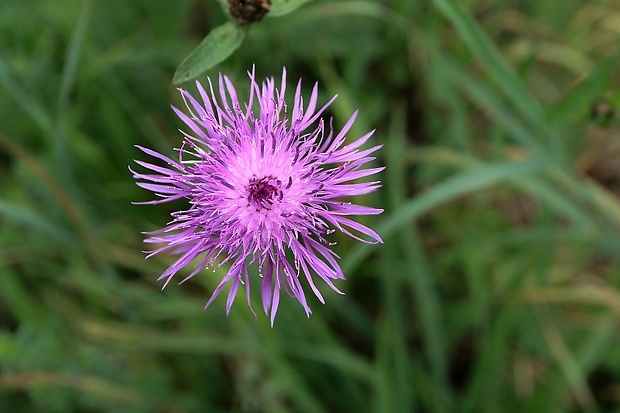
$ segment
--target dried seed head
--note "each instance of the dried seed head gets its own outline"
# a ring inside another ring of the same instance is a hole
[[[235,18],[240,24],[249,24],[260,20],[270,11],[271,5],[270,0],[228,0],[228,10],[231,16]]]

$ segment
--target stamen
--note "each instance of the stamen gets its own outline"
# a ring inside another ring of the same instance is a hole
[[[282,201],[283,197],[283,193],[281,190],[282,182],[272,177],[257,178],[253,176],[246,188],[248,193],[247,198],[248,202],[258,209],[270,209],[273,204],[277,201],[278,202]]]

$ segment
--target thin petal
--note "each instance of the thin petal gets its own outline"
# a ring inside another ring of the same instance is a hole
[[[383,243],[383,241],[377,233],[371,229],[363,225],[344,217],[334,215],[324,214],[323,217],[334,225],[342,232],[359,241],[370,244]],[[342,226],[341,223],[373,239],[371,240],[367,240],[363,239],[352,233]]]
[[[226,306],[226,314],[229,315],[230,311],[230,309],[234,301],[240,282],[240,277],[236,276],[233,280],[228,296]]]
[[[261,293],[264,311],[267,316],[271,307],[272,297],[272,288],[273,270],[273,266],[270,260],[268,260],[265,267],[265,271],[263,274],[263,279],[261,289]]]
[[[279,305],[280,293],[280,278],[276,277],[274,290],[273,294],[273,298],[270,306],[271,308],[271,317],[270,315],[271,326],[273,327],[277,310]]]

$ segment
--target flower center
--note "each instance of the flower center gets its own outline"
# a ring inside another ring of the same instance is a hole
[[[258,209],[268,209],[273,205],[276,200],[278,201],[282,200],[283,194],[280,189],[281,185],[281,181],[269,176],[259,179],[253,176],[246,188],[248,193],[247,199],[249,203]]]

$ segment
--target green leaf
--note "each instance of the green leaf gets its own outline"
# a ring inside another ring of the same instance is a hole
[[[533,97],[517,74],[504,57],[491,38],[469,13],[464,10],[459,1],[454,4],[452,0],[433,0],[435,6],[454,26],[461,37],[486,68],[490,75],[505,94],[528,122],[540,132],[549,133],[543,106]]]
[[[270,12],[266,15],[272,17],[278,17],[283,16],[292,12],[304,4],[309,2],[313,0],[272,0],[272,6]]]
[[[443,204],[458,198],[506,181],[511,181],[523,179],[527,175],[538,172],[549,165],[548,159],[541,158],[521,161],[519,162],[509,161],[487,164],[471,170],[467,170],[445,180],[405,203],[396,211],[385,218],[377,228],[377,232],[384,237],[388,237],[414,220]],[[349,251],[347,258],[343,260],[341,267],[345,273],[352,272],[370,252],[371,244],[361,244]]]
[[[0,214],[6,222],[12,222],[23,224],[38,232],[43,235],[50,237],[61,245],[76,246],[77,242],[74,236],[66,231],[64,228],[58,226],[53,222],[39,215],[22,205],[11,204],[0,199]]]
[[[223,61],[235,51],[240,46],[246,35],[246,31],[244,27],[232,22],[227,23],[212,30],[203,40],[185,59],[177,69],[172,82],[176,85],[191,80],[195,79],[209,69]]]

